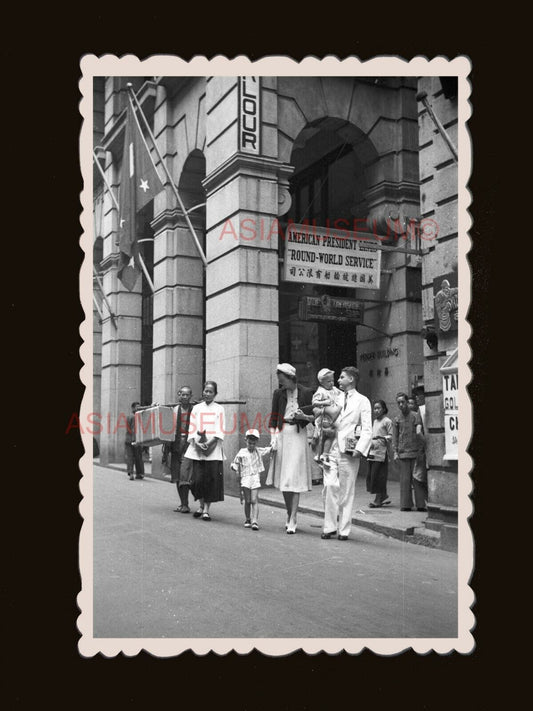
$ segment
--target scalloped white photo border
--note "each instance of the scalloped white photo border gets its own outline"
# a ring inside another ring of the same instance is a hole
[[[472,144],[467,122],[471,115],[469,75],[472,67],[469,57],[461,56],[450,59],[440,56],[430,59],[420,56],[407,60],[397,56],[380,56],[364,61],[352,56],[342,59],[332,55],[321,58],[309,56],[299,62],[284,56],[269,56],[253,61],[243,55],[234,58],[197,56],[189,61],[170,55],[155,55],[142,60],[133,55],[116,56],[108,54],[101,56],[85,55],[80,60],[81,78],[79,84],[81,96],[80,168],[83,179],[80,246],[86,254],[80,273],[80,298],[86,319],[79,325],[83,343],[79,351],[83,362],[79,375],[85,387],[79,414],[81,422],[86,421],[93,404],[92,257],[93,229],[93,76],[221,76],[225,75],[328,76],[458,76],[458,268],[460,294],[458,340],[461,425],[458,466],[458,636],[453,638],[366,638],[224,639],[94,638],[93,633],[93,520],[92,437],[89,433],[81,434],[85,452],[79,463],[82,474],[80,489],[83,496],[79,509],[83,519],[79,542],[79,562],[82,585],[77,600],[80,611],[77,624],[81,635],[78,645],[79,653],[86,658],[101,654],[109,658],[122,653],[131,657],[144,650],[157,657],[171,657],[191,649],[197,656],[213,652],[222,656],[232,651],[245,655],[255,649],[269,656],[284,656],[301,649],[311,656],[320,652],[335,654],[344,651],[356,655],[367,649],[380,655],[393,655],[412,649],[418,654],[456,652],[469,655],[476,647],[472,632],[476,620],[471,609],[475,601],[474,593],[469,584],[474,568],[474,542],[469,520],[473,512],[471,471],[473,462],[466,450],[472,436],[472,405],[466,387],[473,377],[468,365],[471,358],[469,339],[472,330],[467,318],[471,295],[471,267],[467,259],[471,244],[469,233],[473,222],[468,211],[472,196],[467,187],[472,167]]]

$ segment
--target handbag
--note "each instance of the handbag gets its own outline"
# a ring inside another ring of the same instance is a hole
[[[274,486],[274,476],[277,454],[277,450],[273,449],[271,453],[269,466],[265,483],[266,486]]]

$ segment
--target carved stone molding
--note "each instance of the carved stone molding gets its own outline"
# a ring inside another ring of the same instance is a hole
[[[100,263],[100,267],[102,271],[106,272],[117,267],[119,262],[119,252],[117,251],[109,254],[104,257]]]
[[[153,230],[155,238],[163,231],[167,229],[174,229],[178,227],[188,227],[187,222],[184,215],[178,207],[173,208],[168,208],[159,213],[150,223]],[[191,213],[189,218],[194,228],[200,231],[204,229],[204,219],[202,215]]]
[[[208,175],[202,182],[207,194],[211,194],[237,175],[249,176],[257,178],[276,179],[284,187],[288,188],[288,181],[294,170],[293,166],[268,157],[256,156],[237,152]]]
[[[387,181],[366,191],[365,197],[369,206],[367,220],[378,233],[385,234],[392,229],[403,229],[413,220],[418,220],[420,215],[419,196],[419,188],[417,184],[405,182],[399,183],[394,183]]]
[[[278,216],[282,216],[288,212],[292,204],[292,198],[289,191],[288,187],[282,186],[281,183],[278,187]]]

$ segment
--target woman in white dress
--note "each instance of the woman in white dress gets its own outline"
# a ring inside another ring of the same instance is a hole
[[[272,438],[272,445],[276,453],[265,484],[272,484],[283,493],[287,514],[286,532],[293,535],[296,531],[297,515],[300,493],[312,490],[312,456],[308,442],[307,425],[314,420],[312,409],[313,390],[297,384],[295,367],[287,363],[278,364],[276,372],[280,387],[274,391],[269,426]]]
[[[191,413],[188,439],[189,445],[184,457],[193,460],[193,472],[191,480],[191,492],[195,499],[199,501],[199,509],[192,515],[205,521],[210,521],[210,507],[213,502],[224,500],[223,462],[225,458],[222,445],[224,437],[224,408],[214,401],[217,391],[217,384],[213,381],[206,381],[203,388],[203,401],[194,406]]]

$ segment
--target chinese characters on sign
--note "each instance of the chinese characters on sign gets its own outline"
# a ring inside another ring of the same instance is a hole
[[[380,283],[381,251],[366,244],[365,240],[355,239],[355,233],[347,231],[309,225],[290,224],[287,230],[283,277],[285,281],[338,286],[346,288],[379,289]]]
[[[255,154],[259,154],[260,150],[260,77],[239,77],[239,150],[249,153]]]

